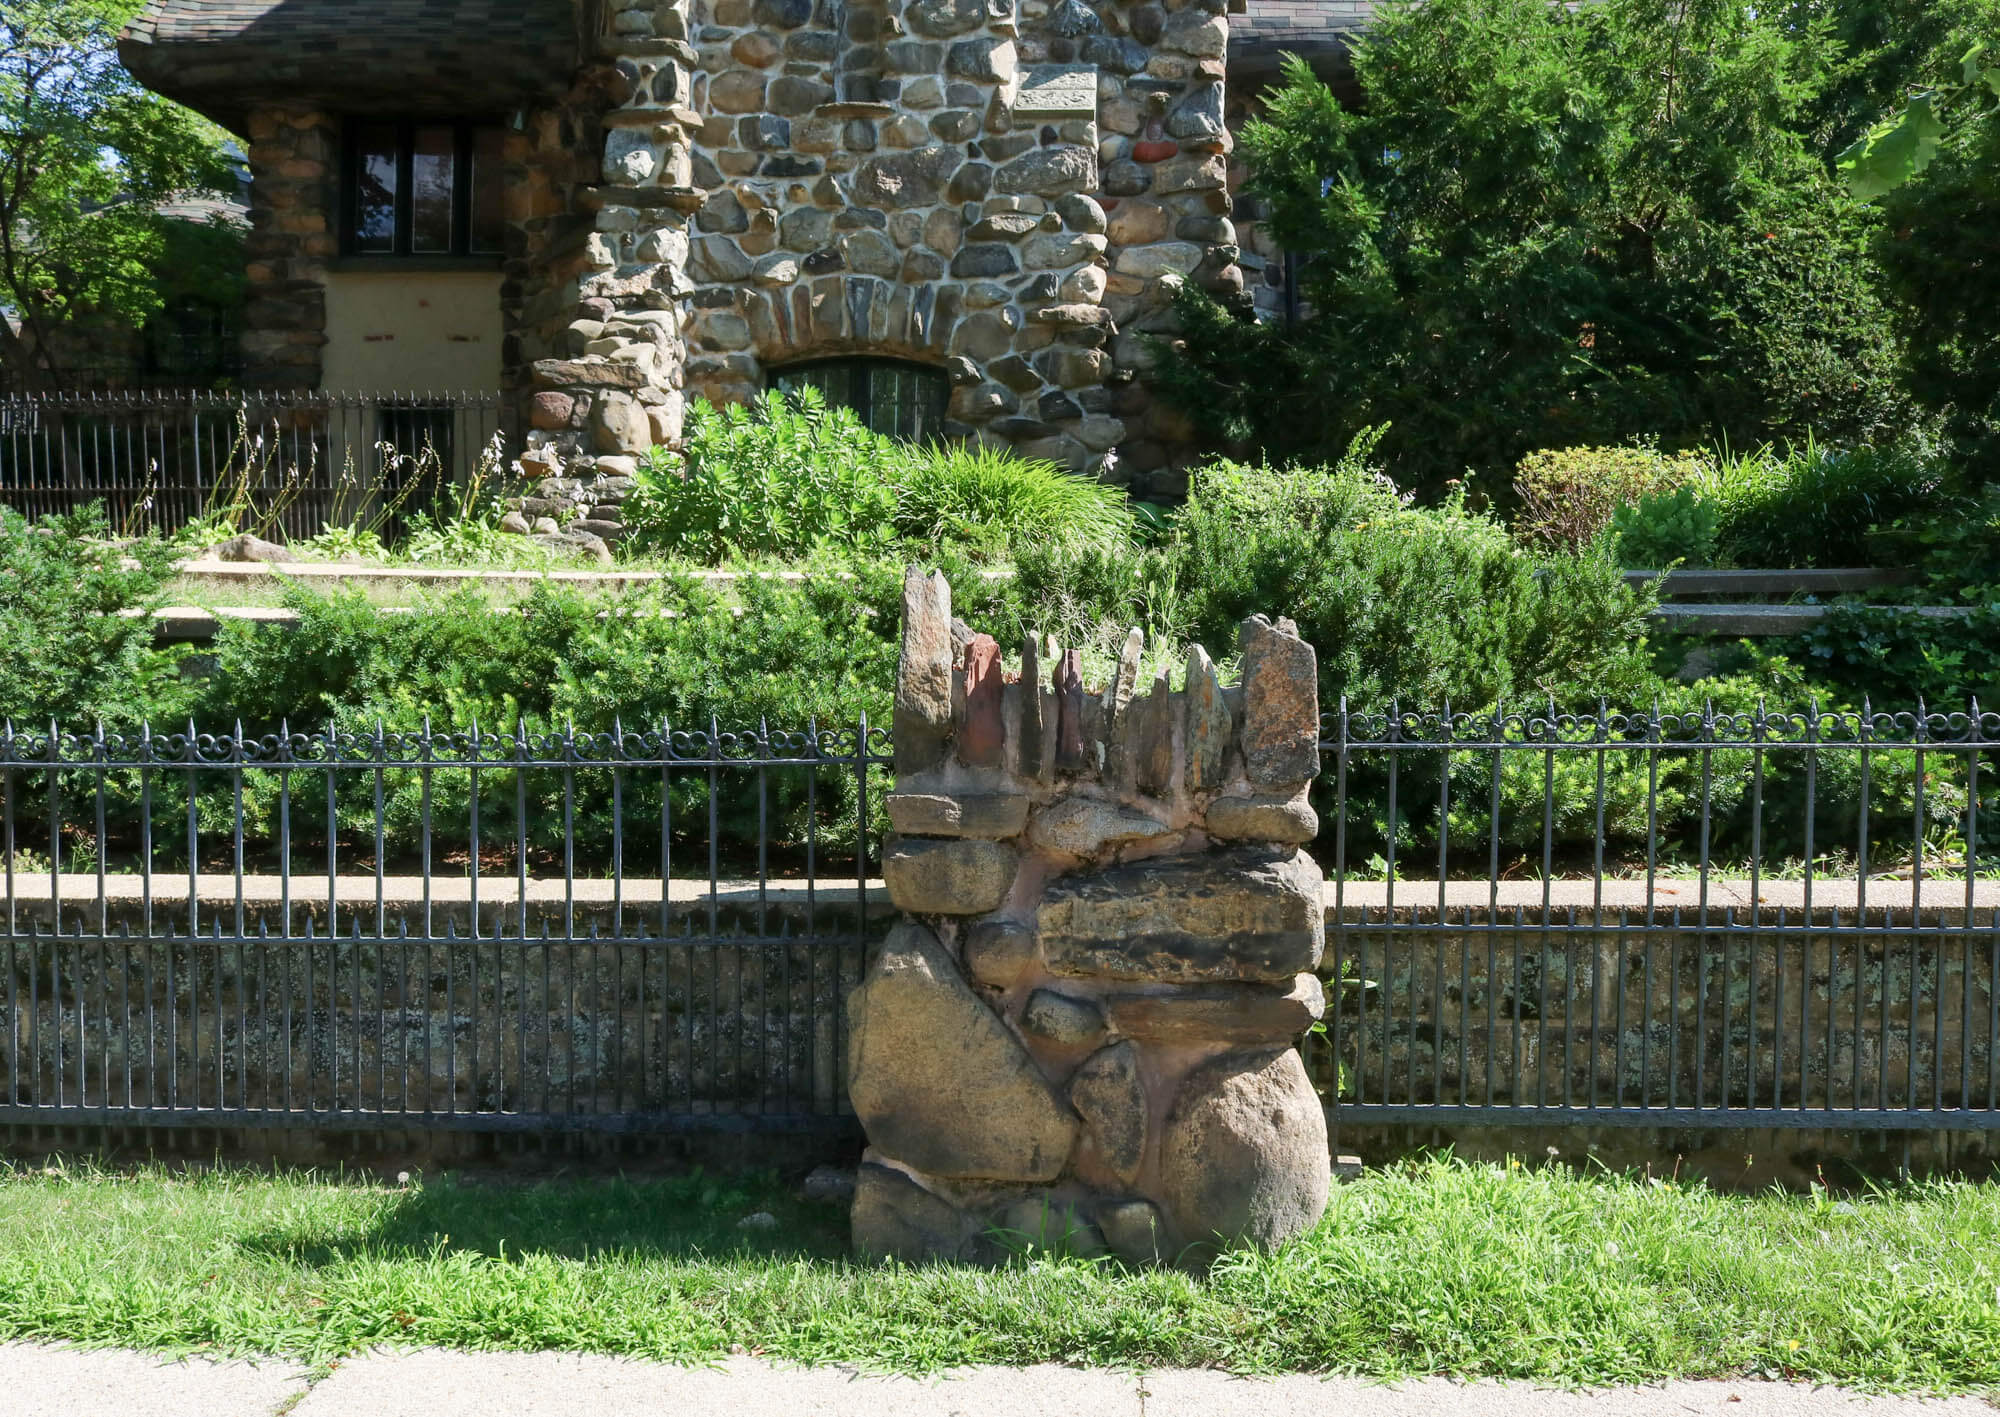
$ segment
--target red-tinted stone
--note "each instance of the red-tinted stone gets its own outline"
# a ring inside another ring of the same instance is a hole
[[[1250,782],[1263,787],[1304,783],[1317,776],[1319,723],[1315,651],[1302,641],[1292,620],[1280,618],[1275,624],[1260,614],[1242,622],[1239,634],[1244,699],[1243,752]]]
[[[1168,140],[1156,140],[1135,142],[1130,151],[1131,158],[1137,162],[1147,164],[1160,162],[1178,156],[1180,152],[1179,142]]]
[[[1173,773],[1173,698],[1166,669],[1161,669],[1149,694],[1142,702],[1144,710],[1138,721],[1135,756],[1139,791],[1155,796],[1165,796],[1171,792]]]
[[[915,566],[905,569],[902,639],[893,719],[896,771],[899,776],[926,770],[941,760],[952,725],[952,659],[950,587],[941,574],[923,575]]]
[[[966,652],[966,697],[964,725],[958,737],[958,755],[968,766],[997,767],[1001,763],[1004,744],[1004,731],[1001,707],[1002,676],[998,644],[991,636],[975,635]]]
[[[1043,758],[1044,726],[1042,713],[1043,691],[1040,669],[1039,635],[1030,632],[1024,638],[1022,650],[1022,671],[1020,679],[1021,707],[1019,741],[1019,771],[1024,777],[1039,777]]]
[[[1083,722],[1084,695],[1080,671],[1080,651],[1070,648],[1063,653],[1055,675],[1054,683],[1058,712],[1057,767],[1071,771],[1081,770],[1085,765]]]
[[[574,411],[575,399],[570,394],[546,391],[535,394],[532,399],[531,424],[533,428],[541,430],[554,430],[566,428]]]
[[[1185,700],[1187,756],[1187,788],[1192,792],[1210,792],[1222,786],[1225,757],[1233,730],[1232,715],[1213,664],[1206,652],[1198,645],[1191,648],[1188,662]]]

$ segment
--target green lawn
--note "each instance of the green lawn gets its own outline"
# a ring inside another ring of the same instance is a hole
[[[966,1362],[1221,1366],[1241,1371],[1312,1370],[1389,1376],[1436,1372],[1577,1384],[1719,1374],[1793,1376],[1880,1388],[2000,1391],[2000,1188],[1946,1182],[1857,1197],[1728,1196],[1666,1184],[1434,1162],[1371,1176],[1340,1189],[1314,1234],[1276,1257],[1231,1257],[1206,1279],[1070,1261],[1025,1260],[1005,1270],[864,1268],[845,1261],[842,1211],[796,1201],[774,1180],[584,1180],[526,1186],[440,1182],[399,1188],[318,1174],[0,1171],[0,1337],[292,1355],[323,1362],[378,1343],[576,1349],[693,1361],[739,1349],[802,1362],[851,1361],[882,1369],[922,1370]],[[739,1230],[738,1220],[763,1209],[779,1220],[772,1230]]]

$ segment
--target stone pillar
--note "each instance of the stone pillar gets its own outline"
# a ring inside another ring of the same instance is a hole
[[[617,514],[639,457],[654,445],[678,443],[681,429],[689,217],[701,198],[690,185],[691,141],[700,120],[687,103],[696,53],[689,41],[688,0],[610,0],[596,11],[605,29],[594,40],[609,104],[601,114],[601,159],[593,180],[578,187],[571,202],[585,218],[559,248],[540,256],[546,298],[567,308],[562,348],[531,361],[530,431],[522,463],[540,504],[569,501],[585,514],[563,528],[566,538],[612,541],[624,533]]]
[[[1103,203],[1108,214],[1109,274],[1103,304],[1116,325],[1107,375],[1112,413],[1122,428],[1115,475],[1141,497],[1176,498],[1188,490],[1184,466],[1198,448],[1193,426],[1179,411],[1154,399],[1143,377],[1154,365],[1146,338],[1172,336],[1179,328],[1172,301],[1190,280],[1227,303],[1240,296],[1244,287],[1227,178],[1227,156],[1234,142],[1223,120],[1228,27],[1223,0],[1147,0],[1105,9],[1106,34],[1084,39],[1081,54],[1122,79],[1115,85],[1101,85]]]
[[[310,108],[274,105],[253,108],[248,117],[248,164],[252,175],[250,231],[246,241],[246,299],[243,340],[246,383],[256,387],[304,390],[319,388],[326,335],[326,278],[328,263],[337,255],[335,176],[338,128],[332,115]]]
[[[1164,669],[1142,684],[1143,637],[1133,630],[1109,685],[1086,689],[1076,651],[1030,638],[1017,676],[1004,673],[998,644],[953,621],[947,583],[909,571],[895,708],[896,780],[883,876],[903,917],[848,1004],[850,1097],[869,1137],[852,1214],[854,1246],[864,1256],[987,1258],[1017,1244],[1046,1243],[1138,1261],[1204,1262],[1228,1244],[1278,1245],[1316,1223],[1328,1198],[1330,1169],[1323,1107],[1292,1044],[1321,1014],[1322,872],[1302,847],[1318,830],[1305,792],[1319,765],[1315,655],[1289,621],[1255,617],[1241,626],[1242,685],[1225,688],[1199,648],[1177,692]]]

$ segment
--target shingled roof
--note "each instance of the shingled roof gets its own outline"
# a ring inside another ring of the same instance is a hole
[[[151,0],[120,37],[120,58],[144,84],[240,131],[245,110],[259,102],[290,100],[316,103],[344,112],[429,116],[492,115],[567,89],[579,59],[580,45],[573,0]]]
[[[1229,62],[1233,72],[1252,74],[1276,70],[1281,53],[1297,53],[1321,71],[1345,71],[1351,36],[1369,26],[1377,7],[1375,0],[1247,0],[1247,12],[1230,17]]]

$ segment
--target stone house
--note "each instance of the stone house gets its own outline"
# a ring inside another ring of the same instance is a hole
[[[1185,420],[1148,394],[1142,333],[1167,327],[1177,281],[1279,310],[1278,263],[1233,208],[1230,129],[1289,48],[1337,66],[1345,34],[1366,20],[1368,0],[151,0],[122,37],[123,61],[145,84],[214,118],[245,140],[253,177],[244,344],[246,382],[283,388],[504,390],[533,470],[619,474],[647,447],[678,438],[685,399],[742,400],[772,385],[812,384],[898,437],[986,437],[1130,484],[1140,494],[1173,495],[1187,447]]]

